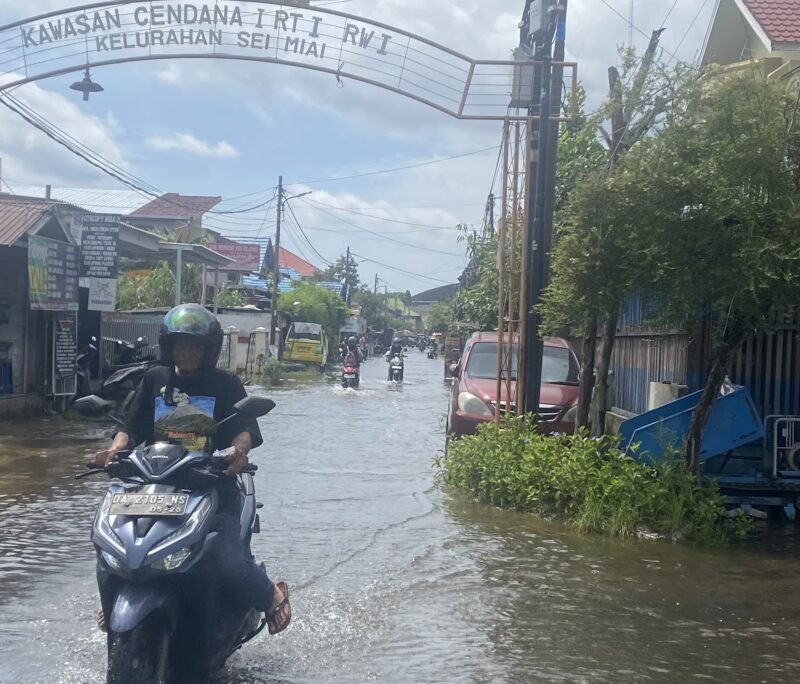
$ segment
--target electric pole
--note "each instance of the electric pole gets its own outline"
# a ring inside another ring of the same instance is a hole
[[[538,116],[539,124],[535,143],[529,153],[530,160],[528,182],[528,192],[532,200],[528,218],[528,240],[524,247],[524,258],[527,265],[527,282],[523,283],[523,295],[525,318],[521,375],[522,389],[518,397],[522,413],[539,413],[543,356],[543,342],[540,336],[540,315],[535,311],[549,278],[549,255],[552,243],[552,219],[558,122],[551,122],[552,101],[560,104],[561,96],[562,67],[555,74],[553,68],[553,41],[556,40],[555,54],[558,61],[563,61],[566,20],[567,0],[539,0],[542,20],[541,26],[529,25],[530,34],[534,36],[534,58],[541,63],[540,74],[536,68],[532,93],[539,91],[539,102],[535,105],[532,99],[529,115]],[[528,17],[532,15],[529,2]]]
[[[282,175],[279,179],[277,196],[276,235],[274,251],[273,276],[271,303],[271,316],[270,345],[275,345],[275,331],[277,322],[278,279],[279,281],[280,268],[279,264],[280,260],[280,246],[281,224],[283,205],[283,192]]]
[[[376,272],[375,276],[374,293],[376,295],[377,295],[378,289],[378,276]]]
[[[350,248],[348,244],[346,255],[345,280],[346,294],[346,302],[349,306],[351,303],[351,257]]]

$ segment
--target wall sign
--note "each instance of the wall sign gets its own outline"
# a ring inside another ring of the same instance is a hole
[[[28,257],[29,297],[31,309],[55,311],[78,311],[78,248],[70,244],[33,235],[28,237]]]

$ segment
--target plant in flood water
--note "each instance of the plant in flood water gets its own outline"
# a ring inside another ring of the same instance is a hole
[[[285,376],[286,368],[280,361],[271,361],[265,365],[262,375],[264,385],[270,387],[278,386],[282,384]]]
[[[438,461],[446,486],[466,492],[489,504],[562,520],[581,532],[592,532],[631,537],[642,527],[675,538],[681,537],[705,543],[714,543],[742,535],[746,530],[746,523],[725,518],[723,501],[716,486],[701,486],[676,453],[657,466],[643,465],[621,454],[616,437],[590,438],[585,431],[572,435],[546,436],[534,431],[528,418],[508,418],[500,426],[490,423],[481,426],[477,435],[462,438],[451,443],[446,457]]]

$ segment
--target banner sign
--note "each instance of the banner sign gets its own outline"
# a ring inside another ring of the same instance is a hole
[[[207,245],[210,249],[236,262],[220,269],[223,271],[233,271],[258,272],[260,264],[260,246],[256,244],[232,243],[216,243]]]
[[[23,82],[112,63],[184,57],[203,57],[268,62],[315,70],[328,74],[342,88],[344,78],[355,79],[414,99],[458,118],[508,119],[509,91],[515,60],[475,60],[435,42],[396,27],[301,0],[258,0],[254,2],[230,0],[211,0],[190,2],[119,0],[57,10],[0,27],[0,88],[10,88]]]
[[[29,300],[31,309],[54,311],[78,311],[78,247],[66,243],[31,235],[28,239]]]
[[[88,310],[92,311],[113,312],[116,306],[117,278],[101,278],[93,277],[89,279]]]
[[[54,365],[57,375],[61,378],[69,378],[75,375],[75,365],[77,350],[77,322],[75,314],[60,313],[55,316],[54,347]]]
[[[119,226],[120,216],[104,214],[84,214],[81,218],[81,261],[80,276],[107,279],[116,279],[118,275],[119,256],[118,251]]]

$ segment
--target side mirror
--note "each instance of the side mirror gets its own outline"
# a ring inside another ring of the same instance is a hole
[[[75,408],[81,415],[93,417],[99,416],[109,411],[113,408],[113,402],[105,400],[96,395],[91,395],[77,400],[74,404]]]
[[[460,373],[460,365],[457,363],[453,363],[455,364],[451,364],[449,368],[450,374],[453,378],[455,378],[459,377]]]
[[[236,413],[242,416],[250,418],[256,418],[266,415],[274,409],[276,405],[271,399],[260,397],[248,396],[235,404],[233,408]]]

